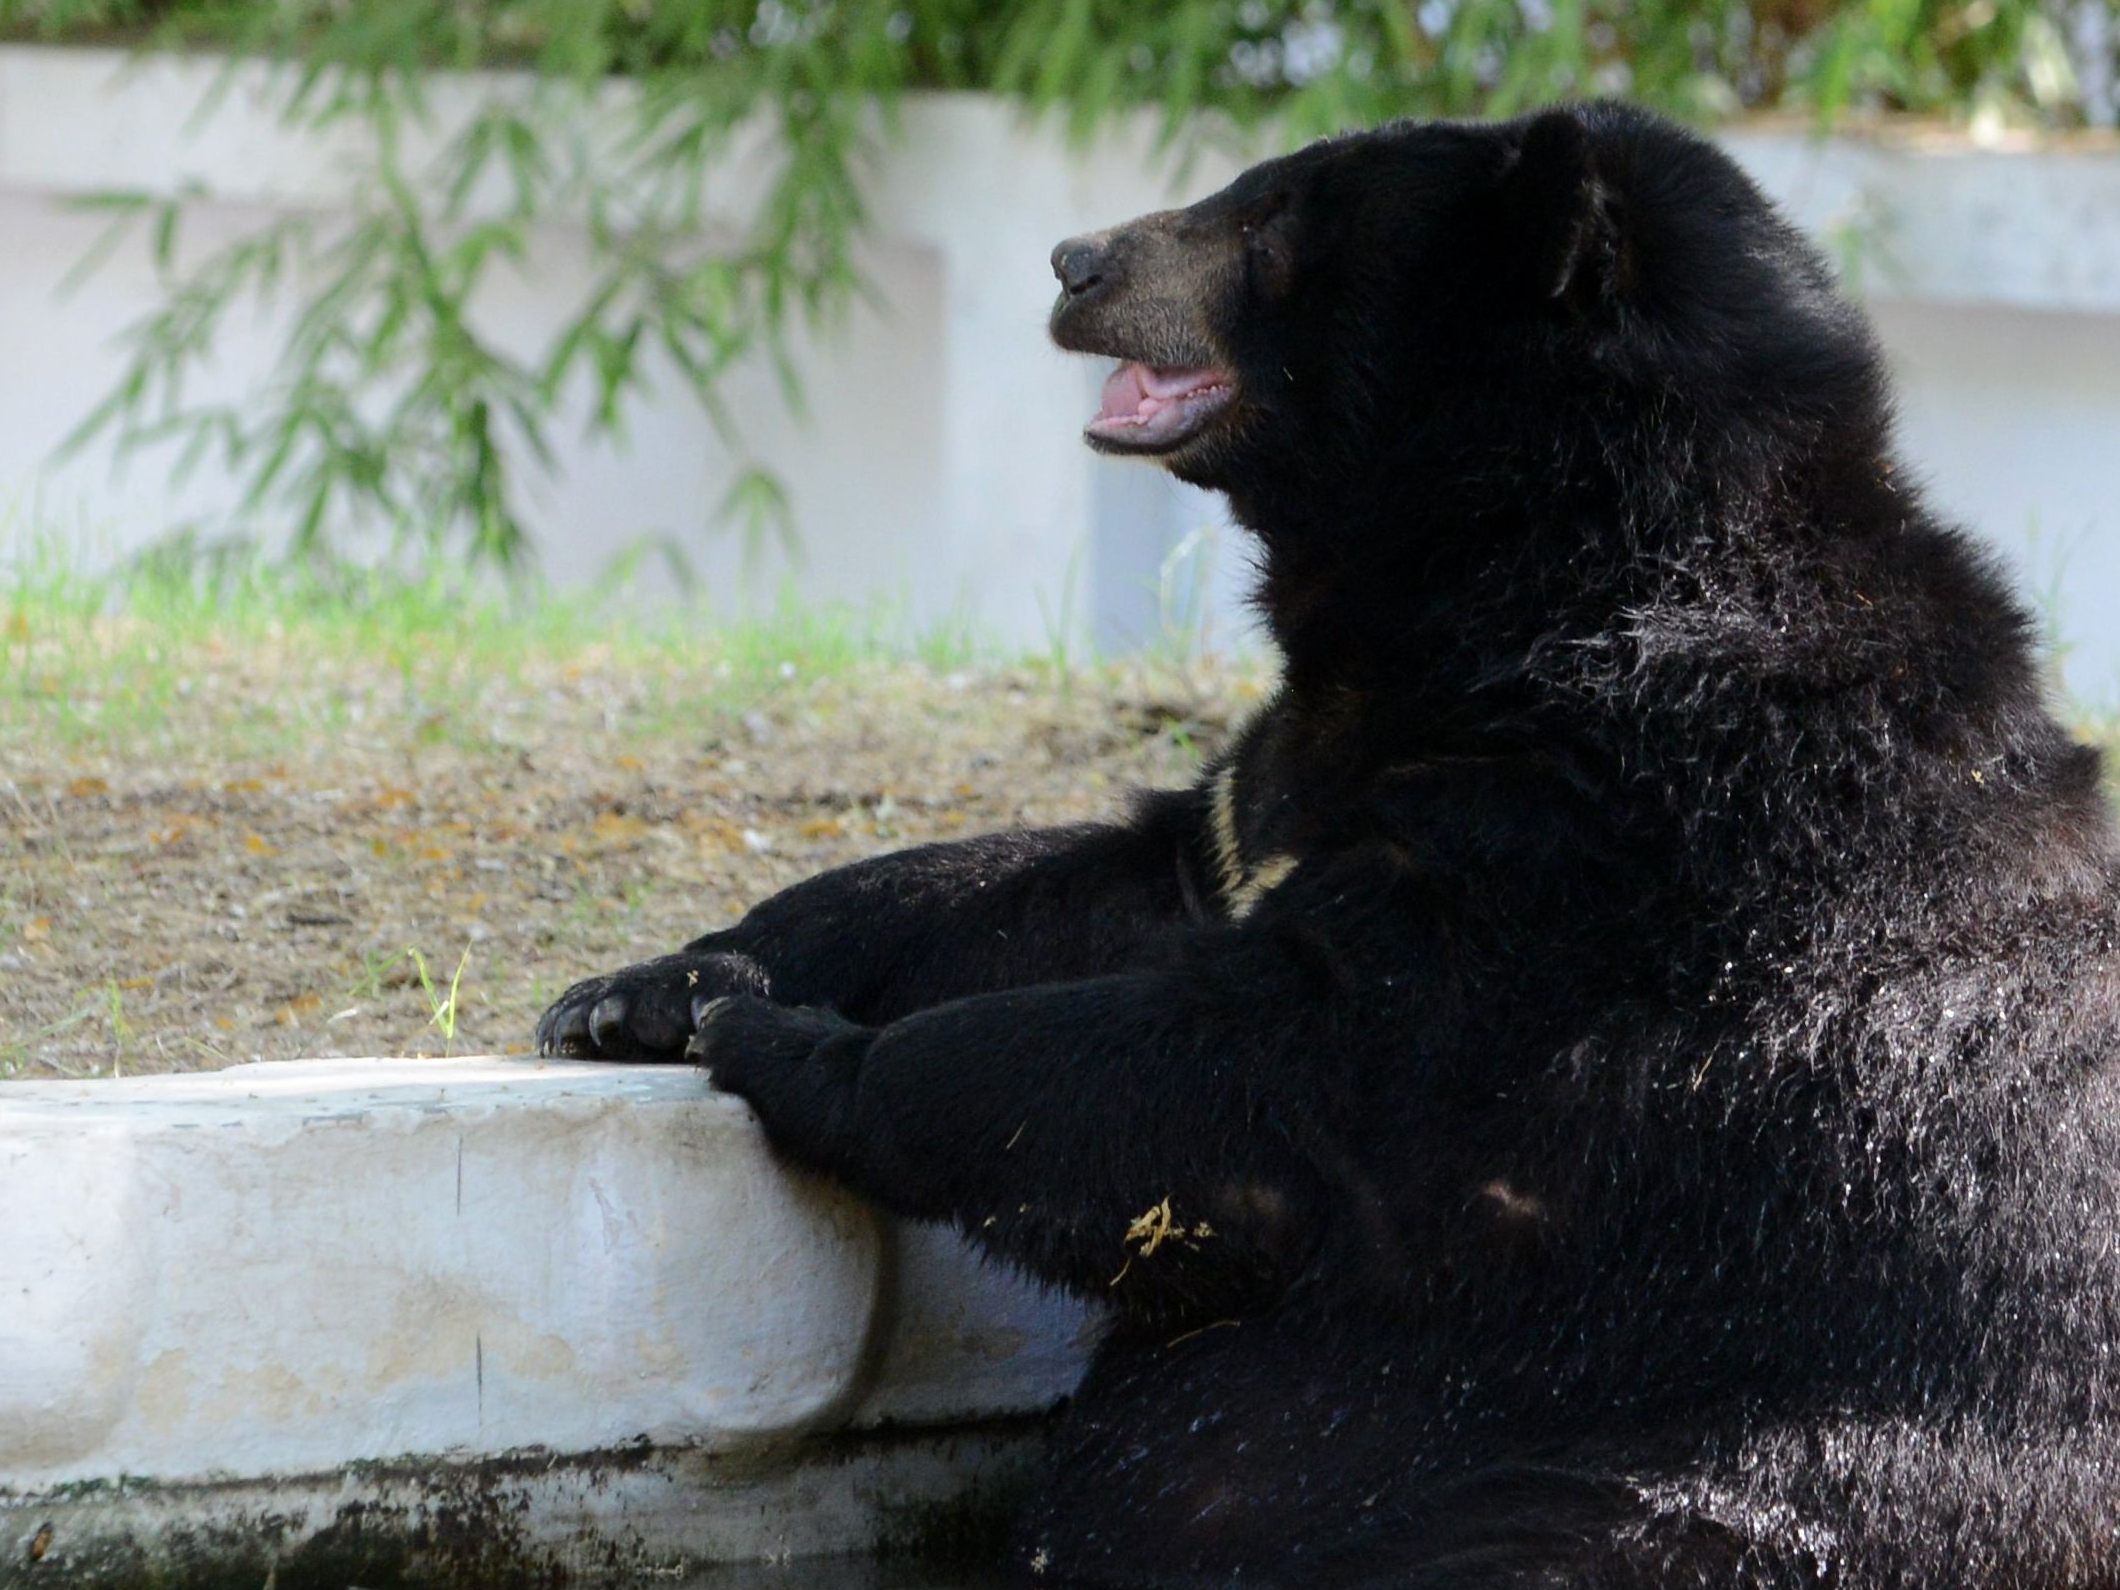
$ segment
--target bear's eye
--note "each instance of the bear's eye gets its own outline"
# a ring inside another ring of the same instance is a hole
[[[1292,285],[1293,267],[1285,226],[1278,224],[1283,207],[1277,204],[1269,214],[1248,217],[1240,221],[1240,237],[1255,289],[1268,300],[1283,296]]]
[[[1237,227],[1240,238],[1248,245],[1272,245],[1287,232],[1291,223],[1289,194],[1280,192],[1260,196],[1244,206],[1237,214]]]

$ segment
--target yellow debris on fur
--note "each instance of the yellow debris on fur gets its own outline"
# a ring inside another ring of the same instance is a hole
[[[1116,1287],[1128,1272],[1135,1258],[1152,1256],[1165,1241],[1179,1241],[1190,1247],[1194,1244],[1187,1238],[1208,1238],[1215,1234],[1210,1224],[1203,1220],[1189,1230],[1175,1217],[1170,1198],[1166,1196],[1130,1222],[1122,1239],[1122,1245],[1135,1247],[1136,1251],[1129,1253],[1121,1269],[1107,1285]]]
[[[1126,1244],[1140,1243],[1139,1256],[1150,1257],[1164,1241],[1180,1234],[1182,1229],[1175,1221],[1168,1196],[1136,1218],[1130,1224],[1123,1239]]]

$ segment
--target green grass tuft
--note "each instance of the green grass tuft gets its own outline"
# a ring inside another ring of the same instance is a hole
[[[961,619],[917,626],[889,607],[805,606],[789,595],[762,612],[731,616],[694,599],[658,599],[625,582],[567,591],[536,583],[507,587],[442,571],[418,578],[345,566],[285,566],[251,556],[149,555],[105,573],[85,573],[74,551],[50,536],[0,546],[0,743],[47,750],[150,749],[184,720],[181,703],[232,653],[283,657],[290,683],[332,678],[345,688],[260,693],[220,726],[232,759],[291,754],[315,737],[351,733],[379,712],[411,716],[423,741],[475,748],[489,731],[484,704],[493,688],[566,678],[571,670],[628,676],[639,692],[628,708],[649,728],[750,708],[790,683],[840,677],[869,666],[911,661],[944,673],[998,658]]]

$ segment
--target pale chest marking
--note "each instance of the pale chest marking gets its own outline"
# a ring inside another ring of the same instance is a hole
[[[1236,821],[1235,766],[1225,766],[1214,776],[1210,798],[1211,832],[1219,895],[1232,920],[1242,920],[1264,895],[1284,880],[1296,866],[1298,858],[1286,853],[1271,853],[1254,866],[1246,863]]]

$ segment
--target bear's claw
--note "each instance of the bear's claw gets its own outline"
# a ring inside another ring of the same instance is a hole
[[[574,985],[544,1013],[536,1028],[536,1048],[544,1056],[616,1060],[677,1061],[695,1032],[706,1006],[718,997],[738,993],[762,996],[769,990],[765,971],[748,956],[725,952],[687,953],[660,958]]]

